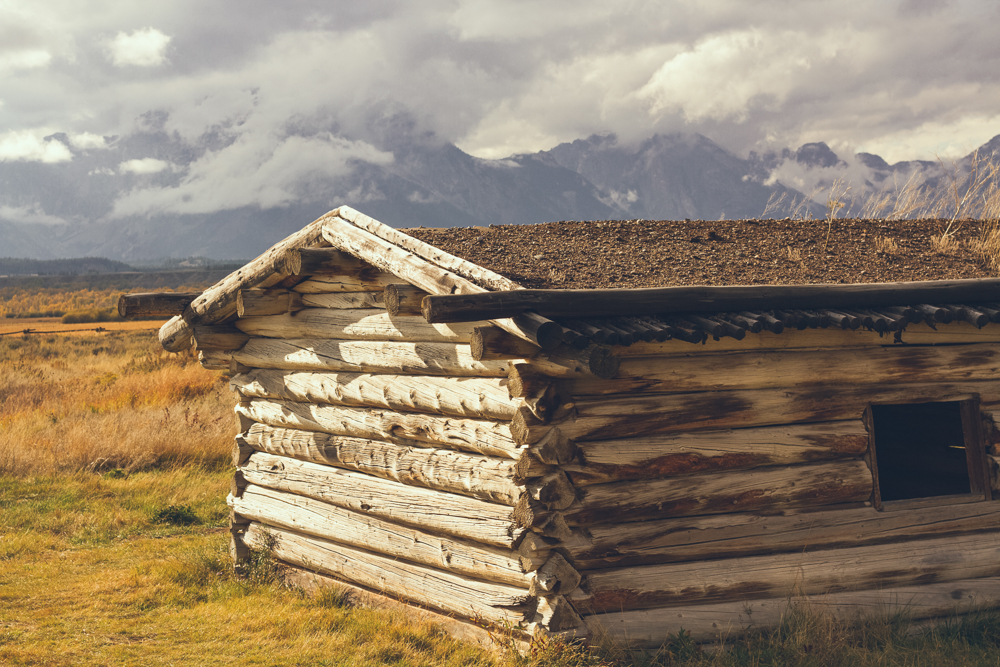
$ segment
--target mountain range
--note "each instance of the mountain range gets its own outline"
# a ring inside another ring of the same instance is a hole
[[[549,150],[492,161],[473,157],[450,143],[399,136],[380,148],[391,159],[350,159],[346,173],[304,186],[291,205],[227,207],[205,213],[119,214],[115,203],[134,191],[178,188],[195,161],[218,147],[211,136],[192,145],[154,125],[126,138],[112,138],[102,150],[78,150],[65,135],[53,135],[46,140],[63,142],[73,153],[73,160],[54,164],[17,161],[0,161],[0,256],[44,259],[97,256],[132,262],[169,257],[249,258],[341,203],[348,204],[394,227],[436,227],[531,223],[566,220],[627,219],[731,219],[786,215],[797,205],[799,214],[824,215],[825,207],[802,194],[827,185],[847,168],[862,169],[866,187],[919,170],[930,178],[941,178],[941,166],[938,162],[918,161],[889,164],[877,155],[861,153],[844,161],[823,142],[741,158],[698,133],[657,135],[630,146],[611,135],[595,136],[559,145]],[[978,150],[981,156],[1000,149],[1000,134]],[[126,169],[122,165],[148,163],[158,170]]]

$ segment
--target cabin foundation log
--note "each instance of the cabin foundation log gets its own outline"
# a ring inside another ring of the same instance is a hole
[[[289,339],[304,338],[329,338],[345,340],[367,340],[415,342],[442,342],[467,343],[471,338],[474,327],[470,325],[433,325],[416,316],[391,316],[387,313],[370,309],[344,310],[324,308],[307,308],[291,314],[244,318],[236,322],[236,327],[247,334],[264,337]]]
[[[318,403],[379,408],[463,417],[508,420],[515,415],[515,403],[510,399],[503,380],[490,378],[452,378],[424,376],[281,371],[277,370],[255,370],[235,377],[230,381],[231,387],[239,389],[244,395],[259,398],[270,398],[309,403]]]
[[[394,559],[281,528],[265,527],[254,522],[247,531],[246,542],[255,548],[269,548],[276,558],[392,595],[411,600],[423,605],[467,618],[480,618],[490,622],[518,624],[529,619],[535,601],[525,589],[463,577],[451,573]]]
[[[709,515],[625,523],[612,522],[587,526],[587,536],[579,533],[559,545],[559,549],[579,570],[587,570],[675,562],[683,562],[787,552],[803,552],[986,532],[1000,532],[1000,503],[970,502],[961,504],[882,512],[866,507],[800,512],[790,511],[764,514],[744,513]]]
[[[448,448],[511,459],[521,459],[523,449],[512,440],[509,424],[484,420],[477,420],[331,405],[318,405],[280,400],[252,399],[249,406],[237,406],[236,411],[255,421],[277,427],[322,432],[337,435],[376,440],[417,447],[427,447],[427,443]]]
[[[659,648],[682,629],[697,643],[724,642],[735,639],[748,630],[778,626],[790,610],[829,615],[849,622],[868,618],[889,618],[898,613],[910,619],[939,617],[952,618],[955,614],[1000,607],[1000,578],[992,577],[939,583],[818,595],[752,600],[610,613],[584,616],[591,637],[615,641],[627,641],[630,646],[641,648]]]
[[[516,548],[525,530],[516,527],[509,506],[405,484],[343,469],[258,452],[252,455],[239,472],[248,483],[315,499],[391,522],[503,548]]]
[[[571,525],[584,526],[609,521],[627,522],[647,519],[816,506],[869,501],[873,490],[872,473],[863,461],[850,461],[698,474],[671,478],[601,484],[576,489],[581,501],[564,511],[565,520]]]
[[[881,587],[891,588],[920,584],[931,571],[938,582],[1000,576],[1000,533],[985,533],[973,535],[831,550],[695,562],[640,566],[588,572],[584,586],[571,598],[579,613],[586,614],[674,606],[713,601],[761,598],[786,598],[796,595],[815,595]]]
[[[233,357],[236,361],[249,367],[286,370],[366,372],[396,374],[436,375],[456,377],[486,377],[505,378],[510,370],[510,363],[502,361],[475,361],[467,344],[332,340],[322,339],[298,339],[290,340],[251,338]]]
[[[350,437],[335,436],[323,433],[271,427],[263,424],[254,424],[243,437],[252,450],[358,471],[406,484],[455,493],[513,506],[526,491],[523,485],[526,478],[535,477],[528,489],[537,489],[534,493],[556,497],[565,492],[565,479],[545,480],[548,469],[526,453],[518,460],[472,455],[449,450],[422,448]]]

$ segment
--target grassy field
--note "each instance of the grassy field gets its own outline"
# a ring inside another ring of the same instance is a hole
[[[453,640],[432,625],[416,623],[397,614],[352,606],[350,599],[334,589],[312,599],[281,586],[267,554],[257,554],[248,577],[234,576],[228,555],[226,494],[230,475],[228,454],[235,428],[225,376],[202,369],[190,354],[167,354],[159,348],[153,331],[135,330],[97,334],[0,337],[0,665],[427,665],[521,667],[610,667],[633,665],[1000,665],[1000,619],[989,614],[919,635],[901,619],[871,619],[857,627],[801,612],[790,615],[783,627],[734,643],[725,651],[703,652],[681,636],[655,654],[633,654],[613,645],[596,652],[557,642],[536,642],[530,655],[495,653]]]

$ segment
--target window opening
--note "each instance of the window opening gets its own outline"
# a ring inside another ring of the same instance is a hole
[[[979,493],[989,499],[989,485],[985,477],[985,452],[978,426],[978,400],[974,400],[894,405],[871,405],[871,415],[873,432],[872,445],[873,462],[877,456],[876,470],[878,501],[888,501]]]

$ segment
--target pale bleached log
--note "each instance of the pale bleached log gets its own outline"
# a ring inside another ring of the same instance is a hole
[[[282,314],[299,310],[303,308],[301,297],[298,293],[283,289],[244,289],[237,292],[237,314],[239,318]]]
[[[237,406],[236,411],[255,421],[278,427],[299,429],[376,440],[417,447],[427,447],[427,443],[448,448],[511,459],[519,459],[523,453],[522,448],[514,443],[507,423],[382,410],[329,405],[318,405],[280,400],[252,399],[249,406]]]
[[[780,389],[741,390],[668,395],[664,394],[613,396],[575,400],[576,418],[559,423],[558,427],[567,438],[577,441],[616,439],[660,433],[727,428],[741,428],[785,424],[838,421],[860,418],[875,395],[870,386],[842,384]],[[878,386],[877,396],[879,403],[894,404],[965,400],[981,394],[982,398],[1000,396],[1000,380],[955,383],[887,384]],[[527,423],[522,424],[527,434],[524,441],[530,442],[542,437],[551,425]]]
[[[228,325],[213,325],[211,326],[196,326],[192,328],[195,345],[198,350],[211,351],[232,351],[240,349],[250,337],[236,328]]]
[[[332,575],[386,594],[401,597],[428,607],[469,618],[476,618],[495,623],[520,623],[529,619],[534,606],[534,599],[522,588],[474,579],[376,554],[282,528],[265,527],[253,522],[247,532],[246,542],[257,549],[271,545],[270,550],[276,558],[323,573]]]
[[[380,309],[384,307],[382,291],[359,291],[355,292],[347,292],[304,294],[299,295],[302,304],[306,307],[323,308],[344,310],[361,309]]]
[[[852,421],[671,434],[628,439],[582,442],[578,444],[583,463],[570,463],[563,468],[577,486],[635,479],[646,479],[720,470],[799,464],[825,460],[862,457],[868,449],[869,436],[861,420]]]
[[[824,329],[806,329],[801,331],[787,328],[780,335],[765,331],[759,334],[749,334],[741,341],[726,336],[718,341],[708,340],[705,345],[698,348],[706,352],[779,350],[829,348],[898,347],[891,333],[881,334],[863,329],[847,330],[831,328]],[[903,342],[912,345],[940,345],[957,344],[1000,343],[1000,327],[989,326],[979,329],[967,322],[953,322],[948,324],[936,324],[934,329],[924,323],[908,325],[902,335]],[[669,340],[664,342],[636,343],[630,346],[613,346],[613,352],[620,357],[690,355],[695,348],[691,343],[678,340]]]
[[[322,308],[307,308],[294,313],[240,319],[235,324],[240,331],[255,336],[289,339],[308,338],[326,338],[346,340],[368,340],[414,342],[441,342],[466,343],[470,340],[474,327],[470,325],[433,325],[416,316],[405,316],[392,317],[388,313],[369,309],[345,310]]]
[[[421,304],[423,297],[427,296],[427,292],[417,287],[405,283],[386,286],[384,300],[386,309],[390,315],[415,315],[422,316]]]
[[[162,346],[168,351],[177,352],[191,346],[192,326],[217,324],[236,315],[238,291],[242,289],[271,287],[283,281],[288,275],[281,272],[284,254],[287,250],[303,247],[329,246],[322,236],[322,227],[327,220],[336,219],[339,212],[335,209],[321,217],[304,228],[276,244],[239,270],[231,274],[204,292],[187,307],[182,315],[174,317],[160,328],[159,337]]]
[[[574,396],[609,395],[632,393],[679,393],[708,391],[766,389],[822,385],[875,385],[928,382],[962,382],[972,380],[991,380],[1000,375],[1000,344],[981,344],[972,348],[964,346],[913,346],[873,347],[845,352],[841,349],[751,351],[747,352],[711,353],[702,352],[666,357],[628,357],[622,360],[617,376],[612,379],[588,378],[569,378],[564,382],[566,390]]]
[[[578,570],[587,570],[638,565],[841,548],[933,537],[1000,531],[1000,503],[969,502],[963,504],[945,505],[894,511],[878,511],[870,507],[802,512],[735,513],[624,523],[612,519],[609,523],[588,526],[586,535],[579,533],[559,546]]]
[[[864,622],[868,619],[886,619],[898,614],[908,619],[941,618],[953,620],[955,614],[1000,607],[1000,578],[990,577],[947,582],[816,595],[761,599],[610,613],[585,616],[584,620],[592,638],[598,641],[627,641],[628,645],[637,648],[658,648],[682,631],[695,642],[704,643],[732,640],[751,630],[761,630],[778,626],[790,612],[823,615],[849,622]]]
[[[429,376],[286,371],[268,369],[257,369],[234,377],[230,382],[232,388],[238,388],[244,395],[259,398],[274,398],[301,402],[346,405],[485,419],[508,420],[515,414],[516,405],[507,392],[506,381],[498,378],[452,378]]]
[[[532,595],[541,596],[547,596],[560,593],[565,595],[575,590],[582,580],[580,573],[560,554],[554,553],[540,569],[533,573],[529,591]]]
[[[234,468],[241,466],[248,460],[250,455],[255,451],[241,432],[234,439],[234,445],[232,451],[232,460]]]
[[[407,485],[361,473],[265,453],[256,452],[238,472],[249,483],[316,499],[393,522],[503,548],[516,548],[525,531],[515,526],[510,507],[459,495]]]
[[[564,511],[565,519],[572,525],[586,526],[613,520],[623,522],[657,518],[819,506],[870,500],[873,488],[873,476],[864,461],[847,461],[689,475],[673,478],[621,482],[588,486],[576,490],[581,502]]]
[[[502,361],[477,362],[472,357],[468,345],[447,343],[427,343],[309,339],[282,340],[278,339],[252,338],[233,356],[236,361],[249,367],[291,370],[317,370],[434,375],[457,377],[486,377],[505,378],[509,373],[510,363]]]
[[[928,580],[947,581],[1000,576],[1000,532],[841,549],[658,565],[639,566],[588,572],[585,585],[572,599],[574,605],[583,614],[672,606],[715,601],[736,601],[757,598],[773,598],[914,585]]]
[[[298,248],[287,250],[283,258],[283,272],[293,276],[307,276],[315,274],[329,274],[352,275],[373,270],[372,266],[345,252],[332,248]]]
[[[209,350],[201,350],[198,354],[199,361],[203,367],[209,370],[214,370],[229,371],[233,354],[231,351]]]
[[[403,483],[460,494],[513,506],[525,492],[523,485],[526,478],[546,476],[548,469],[526,453],[518,460],[467,454],[450,450],[415,447],[365,439],[290,429],[276,428],[255,422],[244,435],[249,446],[258,451],[354,470]],[[539,493],[548,492],[547,485],[538,480]]]
[[[250,484],[241,498],[231,500],[231,507],[242,516],[260,523],[288,529],[392,557],[488,581],[499,582],[526,589],[549,582],[548,573],[525,573],[515,551],[452,539],[393,523],[317,500]]]
[[[356,275],[322,274],[317,274],[292,286],[292,290],[304,295],[315,294],[349,292],[382,291],[389,285],[399,283],[399,278],[391,273],[375,270],[369,270]]]
[[[402,243],[415,247],[413,243],[425,245],[411,237],[400,235],[395,242],[390,242],[341,218],[330,218],[324,228],[324,237],[329,243],[371,263],[381,269],[396,275],[404,281],[433,294],[456,294],[484,292],[486,289],[457,274],[450,271],[395,244]],[[531,313],[525,313],[512,318],[497,319],[492,322],[505,330],[544,349],[551,349],[559,344],[563,335],[563,328],[554,322]],[[458,260],[471,271],[486,271],[480,267]],[[372,227],[379,229],[385,226],[372,220]],[[434,250],[447,263],[446,253]]]

